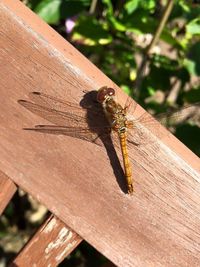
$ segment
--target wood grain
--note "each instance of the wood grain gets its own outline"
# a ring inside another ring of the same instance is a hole
[[[75,233],[57,218],[55,216],[51,215],[26,245],[19,254],[16,258],[9,266],[12,267],[17,266],[24,267],[28,266],[43,267],[49,266],[54,267],[59,266],[57,265],[74,250],[83,239]]]
[[[6,176],[5,174],[0,171],[0,216],[6,207],[13,196],[17,189],[17,188],[13,181]]]
[[[0,88],[1,92],[0,105],[0,169],[10,177],[26,191],[30,193],[83,238],[118,266],[171,266],[200,266],[200,232],[200,161],[194,154],[163,128],[165,138],[158,140],[147,146],[134,147],[129,151],[135,180],[135,193],[131,198],[123,191],[124,185],[124,178],[118,160],[122,163],[121,155],[117,148],[118,158],[112,150],[112,156],[104,147],[66,136],[35,133],[31,131],[24,131],[23,127],[33,127],[37,124],[47,124],[47,121],[25,109],[16,102],[20,99],[28,99],[28,94],[33,91],[39,91],[79,104],[84,94],[83,90],[96,90],[100,87],[105,85],[114,87],[117,91],[119,101],[123,104],[126,97],[114,84],[91,63],[29,10],[18,1],[0,1],[0,14],[1,18],[0,35],[0,63],[1,71]],[[139,106],[136,111],[137,116],[144,111]]]

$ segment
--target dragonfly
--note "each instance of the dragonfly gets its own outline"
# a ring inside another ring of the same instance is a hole
[[[103,109],[107,119],[111,127],[118,135],[120,143],[122,153],[125,175],[127,185],[127,189],[129,194],[133,194],[134,190],[133,185],[132,172],[130,163],[128,155],[127,142],[127,132],[128,128],[133,128],[133,121],[129,120],[127,117],[127,113],[128,105],[124,108],[114,99],[115,95],[115,90],[112,88],[106,87],[104,87],[99,89],[97,96],[97,101],[102,104]]]
[[[134,191],[134,185],[131,165],[128,153],[128,145],[138,146],[150,142],[150,140],[144,129],[143,125],[147,125],[157,137],[161,137],[163,132],[157,121],[149,114],[145,112],[138,119],[128,114],[130,110],[134,113],[136,106],[136,102],[133,102],[131,98],[128,98],[123,108],[116,99],[116,93],[114,89],[110,87],[104,86],[97,91],[86,92],[86,93],[80,105],[51,96],[41,92],[33,92],[29,94],[29,98],[34,101],[32,102],[25,100],[18,100],[18,103],[30,111],[46,119],[55,125],[37,125],[33,128],[23,128],[26,130],[31,130],[44,133],[62,134],[92,142],[99,145],[99,139],[106,140],[102,137],[110,136],[111,132],[116,133],[111,137],[115,145],[119,142],[123,160],[124,172],[128,194],[132,195]],[[186,112],[177,111],[171,116],[174,120],[179,119],[188,119],[188,114],[195,114],[197,105],[195,107],[190,106],[184,109]],[[156,119],[163,123],[167,116],[167,114],[161,114],[156,117]],[[110,143],[110,138],[108,140]]]

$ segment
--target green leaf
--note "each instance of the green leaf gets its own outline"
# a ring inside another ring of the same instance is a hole
[[[172,32],[167,31],[169,30],[165,28],[161,34],[160,39],[161,39],[170,45],[175,46],[180,49],[182,49],[181,43],[174,38],[171,33]]]
[[[109,20],[112,25],[113,28],[118,31],[125,32],[126,30],[126,25],[125,25],[113,17],[110,17]]]
[[[149,95],[152,96],[154,95],[156,91],[155,88],[154,88],[150,86],[148,86],[147,89]]]
[[[106,12],[110,14],[111,15],[113,15],[113,9],[112,2],[109,0],[102,0],[103,4],[105,5],[107,9]]]
[[[51,24],[56,24],[60,19],[60,8],[62,0],[43,0],[38,4],[34,10],[40,17],[48,23]]]
[[[190,1],[180,0],[178,2],[178,3],[183,10],[187,13],[190,12],[190,9],[188,4],[186,3]]]
[[[197,18],[191,21],[186,25],[186,29],[187,33],[191,34],[192,35],[200,35],[200,18]]]
[[[107,20],[110,24],[116,31],[120,31],[122,32],[126,31],[126,26],[121,22],[119,21],[121,20],[116,19],[115,14],[114,16],[112,2],[109,0],[103,0],[103,2],[106,6],[107,8],[105,9],[106,13],[106,16]]]
[[[132,14],[137,8],[140,1],[141,0],[129,0],[127,3],[126,2],[124,7],[128,14]]]
[[[177,60],[173,60],[168,57],[163,55],[153,54],[152,57],[152,61],[151,61],[155,66],[160,68],[160,67],[164,69],[173,71],[177,71],[178,67],[179,69],[179,64]]]
[[[132,91],[130,87],[126,85],[121,85],[120,87],[124,92],[130,96],[132,95]]]
[[[141,7],[142,5],[143,9],[149,10],[150,11],[155,9],[156,5],[156,1],[154,0],[151,0],[147,1],[140,1],[141,3]]]
[[[72,17],[88,7],[91,1],[87,0],[42,0],[35,6],[34,11],[36,13],[49,24],[58,24],[61,19],[65,19],[68,17]]]
[[[95,18],[91,16],[80,16],[77,21],[77,25],[75,27],[73,31],[72,40],[81,42],[81,43],[86,45],[93,46],[99,44],[104,45],[109,43],[112,42],[112,36],[104,29],[104,25],[102,24]]]
[[[183,62],[183,65],[188,71],[191,75],[196,75],[197,74],[196,71],[196,66],[195,62],[186,58],[185,58]]]

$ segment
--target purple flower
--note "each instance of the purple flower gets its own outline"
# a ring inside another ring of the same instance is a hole
[[[66,19],[65,24],[67,34],[70,34],[72,31],[76,23],[75,22],[77,18],[76,17],[75,15],[74,17],[68,18]]]

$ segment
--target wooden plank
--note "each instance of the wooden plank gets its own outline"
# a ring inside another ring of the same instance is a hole
[[[12,180],[7,177],[4,173],[0,171],[0,215],[1,215],[7,205],[13,196],[17,189],[16,185],[14,184]]]
[[[0,30],[0,60],[1,74],[0,85],[1,95],[0,102],[1,126],[0,151],[0,168],[26,191],[30,193],[83,238],[118,266],[200,266],[199,230],[200,226],[200,182],[200,160],[173,136],[163,129],[165,135],[161,141],[153,142],[146,146],[134,147],[130,150],[130,157],[135,179],[135,194],[131,197],[126,195],[123,189],[124,180],[116,154],[112,151],[107,153],[105,147],[66,136],[59,136],[47,134],[39,134],[29,131],[22,130],[23,127],[31,127],[37,124],[44,124],[48,122],[25,109],[17,103],[17,99],[26,98],[31,91],[40,91],[77,104],[82,100],[85,90],[93,90],[105,85],[114,87],[117,91],[118,98],[123,105],[126,97],[110,80],[76,50],[18,1],[1,1],[0,8],[1,23]],[[135,115],[139,115],[144,111],[138,107]],[[154,140],[152,133],[148,132],[150,139]],[[119,157],[121,162],[121,155],[116,147]]]
[[[16,258],[10,265],[10,267],[19,266],[17,267],[35,266],[44,267],[48,266],[55,267],[66,257],[75,249],[82,240],[82,238],[68,227],[62,222],[57,218],[55,216],[51,215],[37,232],[21,251]]]

